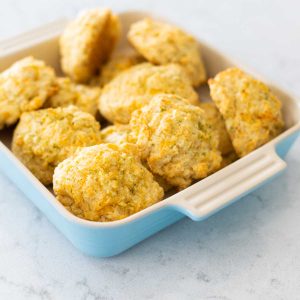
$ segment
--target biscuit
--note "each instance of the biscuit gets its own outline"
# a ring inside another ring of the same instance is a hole
[[[20,160],[43,184],[47,185],[52,183],[52,178],[54,169],[58,164],[76,151],[80,147],[88,146],[97,144],[101,142],[100,131],[100,126],[93,116],[88,113],[83,112],[73,106],[69,106],[64,108],[52,108],[44,109],[33,112],[28,112],[21,115],[20,121],[14,132],[12,144],[12,151]]]
[[[190,35],[178,28],[172,25],[155,21],[149,18],[147,18],[132,24],[128,34],[128,39],[135,49],[149,61],[155,64],[163,65],[170,63],[178,63],[187,73],[194,86],[197,86],[206,81],[206,72],[197,41]]]
[[[63,71],[75,81],[82,83],[86,82],[94,76],[103,64],[107,61],[115,47],[120,35],[120,23],[118,17],[112,13],[109,9],[92,9],[81,13],[75,20],[68,24],[60,39],[60,43],[61,63]]]
[[[9,68],[0,74],[0,130],[4,127],[16,123],[22,113],[28,111],[32,111],[38,109],[43,105],[45,101],[56,89],[55,82],[55,75],[54,70],[43,62],[32,57],[27,57],[20,60],[15,63]]]
[[[142,157],[147,163],[152,172],[161,176],[171,184],[182,189],[191,184],[193,180],[204,178],[218,169],[222,160],[221,155],[218,149],[218,136],[205,119],[205,112],[197,106],[191,105],[178,96],[167,94],[161,94],[154,97],[150,103],[142,108],[134,112],[130,123],[133,138],[137,145],[141,147]]]
[[[193,103],[198,103],[198,95],[192,87],[184,71],[177,65],[173,64],[162,66],[155,66],[149,63],[143,63],[130,68],[123,72],[116,77],[103,88],[99,101],[99,109],[102,115],[108,120],[113,123],[127,124],[130,120],[132,112],[149,103],[153,96],[160,93],[165,93],[174,94],[182,97]]]
[[[255,79],[237,68],[230,68],[216,75],[214,79],[210,79],[209,82],[211,97],[217,106],[225,121],[227,130],[231,138],[234,147],[239,157],[244,156],[255,149],[266,143],[281,133],[284,127],[284,122],[282,118],[281,107],[281,103],[278,99],[265,84]]]
[[[119,220],[129,216],[162,200],[164,192],[162,188],[155,182],[151,173],[134,157],[124,152],[118,145],[111,144],[102,144],[83,148],[74,155],[65,160],[57,166],[54,173],[53,188],[58,200],[70,211],[77,216],[88,220],[105,222]]]

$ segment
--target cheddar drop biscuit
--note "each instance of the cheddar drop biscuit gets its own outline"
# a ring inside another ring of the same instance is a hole
[[[52,178],[54,169],[58,164],[76,151],[80,147],[88,146],[97,144],[101,142],[100,133],[100,126],[93,116],[88,113],[83,112],[72,106],[62,108],[52,108],[44,109],[33,112],[23,113],[17,126],[14,132],[12,144],[12,151],[31,172],[45,185],[52,183]]]
[[[61,62],[63,71],[75,81],[78,82],[86,82],[94,76],[103,64],[107,61],[116,45],[120,35],[120,23],[118,17],[112,13],[109,9],[92,9],[81,13],[78,17],[67,26],[60,39]]]
[[[162,200],[164,194],[162,188],[154,181],[153,176],[136,158],[124,152],[118,145],[110,144],[101,144],[99,145],[83,148],[74,155],[65,160],[58,165],[54,173],[53,188],[58,200],[69,210],[77,216],[88,220],[105,222],[119,220],[129,216]]]
[[[56,89],[54,70],[43,62],[32,57],[27,57],[16,62],[9,68],[0,74],[0,130],[4,127],[16,123],[22,113],[27,111],[31,111],[41,108],[48,96],[53,94]]]
[[[172,25],[155,21],[149,18],[137,22],[131,25],[128,35],[128,39],[135,49],[149,61],[153,63],[162,65],[170,63],[178,63],[187,73],[194,86],[197,86],[206,81],[206,73],[197,41],[190,35],[178,28]]]
[[[154,97],[150,103],[142,108],[134,112],[130,124],[132,130],[132,134],[137,145],[141,146],[142,157],[147,163],[152,172],[161,176],[171,184],[180,188],[184,188],[191,184],[193,180],[204,178],[218,169],[222,160],[218,147],[218,137],[205,119],[205,112],[197,106],[191,105],[178,96],[167,94],[161,94]]]
[[[240,157],[245,155],[262,145],[266,143],[281,133],[284,127],[281,110],[281,103],[265,84],[255,79],[237,68],[230,68],[216,75],[215,79],[210,79],[209,82],[211,96],[225,120],[226,126],[236,152]]]
[[[127,124],[130,120],[132,112],[149,103],[153,96],[160,93],[167,93],[177,95],[183,97],[188,101],[192,103],[198,103],[198,96],[192,87],[184,71],[177,65],[173,64],[162,66],[155,66],[149,63],[144,63],[135,66],[126,71],[123,72],[116,77],[103,88],[99,101],[99,109],[102,115],[108,120],[113,123],[118,123]]]

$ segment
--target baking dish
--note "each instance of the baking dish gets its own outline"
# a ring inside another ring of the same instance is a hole
[[[298,135],[300,128],[300,112],[296,99],[264,79],[260,78],[271,87],[273,91],[283,102],[283,113],[287,128],[282,134],[270,142],[223,169],[180,192],[150,207],[123,220],[105,223],[86,221],[71,214],[57,201],[52,192],[42,185],[22,164],[10,151],[12,129],[0,130],[0,168],[71,242],[76,247],[86,254],[101,257],[113,256],[118,254],[173,223],[187,216],[196,221],[202,220],[222,209],[276,176],[286,168],[286,164],[283,159]],[[15,61],[27,55],[32,55],[45,61],[59,72],[58,38],[68,20],[60,20],[12,39],[0,43],[0,70],[7,68]],[[205,44],[200,43],[209,76],[213,76],[218,72],[230,66],[240,66]],[[135,21],[150,14],[135,12],[120,13],[121,21],[125,31],[133,21]],[[202,98],[208,97],[208,86],[201,88]],[[119,47],[128,47],[124,37]],[[240,67],[248,71],[246,67]]]

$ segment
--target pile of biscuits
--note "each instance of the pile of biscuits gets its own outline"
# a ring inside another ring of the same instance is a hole
[[[76,19],[68,24],[60,38],[61,67],[66,77],[58,77],[52,68],[42,61],[29,56],[19,61],[0,74],[0,129],[17,124],[13,134],[12,151],[29,170],[45,185],[51,185],[58,200],[70,211],[77,216],[88,220],[105,222],[120,220],[164,199],[165,192],[183,189],[217,171],[269,141],[283,131],[284,127],[281,111],[281,103],[266,85],[237,68],[227,69],[208,80],[198,43],[192,36],[177,27],[147,18],[133,23],[126,35],[133,49],[131,53],[116,52],[116,46],[121,36],[120,19],[108,9],[93,9],[81,13]],[[208,83],[212,102],[202,102],[195,88]],[[101,130],[100,122],[106,126]]]

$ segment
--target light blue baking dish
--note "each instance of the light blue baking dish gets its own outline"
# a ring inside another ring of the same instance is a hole
[[[138,213],[120,221],[105,223],[87,221],[76,217],[67,211],[56,199],[51,192],[38,181],[18,160],[10,150],[11,130],[0,131],[0,168],[26,195],[68,239],[76,248],[89,255],[101,257],[115,256],[164,228],[187,216],[196,221],[202,220],[222,209],[270,180],[284,170],[286,164],[283,160],[288,151],[298,136],[300,128],[300,111],[295,99],[275,86],[269,83],[273,91],[283,102],[283,112],[287,127],[286,131],[267,144],[218,172],[182,191]],[[4,69],[17,60],[27,55],[33,55],[44,60],[59,72],[58,38],[67,21],[58,21],[18,37],[0,43],[0,70]],[[237,65],[228,58],[200,42],[208,72],[210,77],[229,66]],[[146,15],[142,13],[132,12],[120,14],[124,30],[134,21]],[[202,96],[208,93],[207,86],[202,89]],[[119,47],[128,47],[124,39]]]

